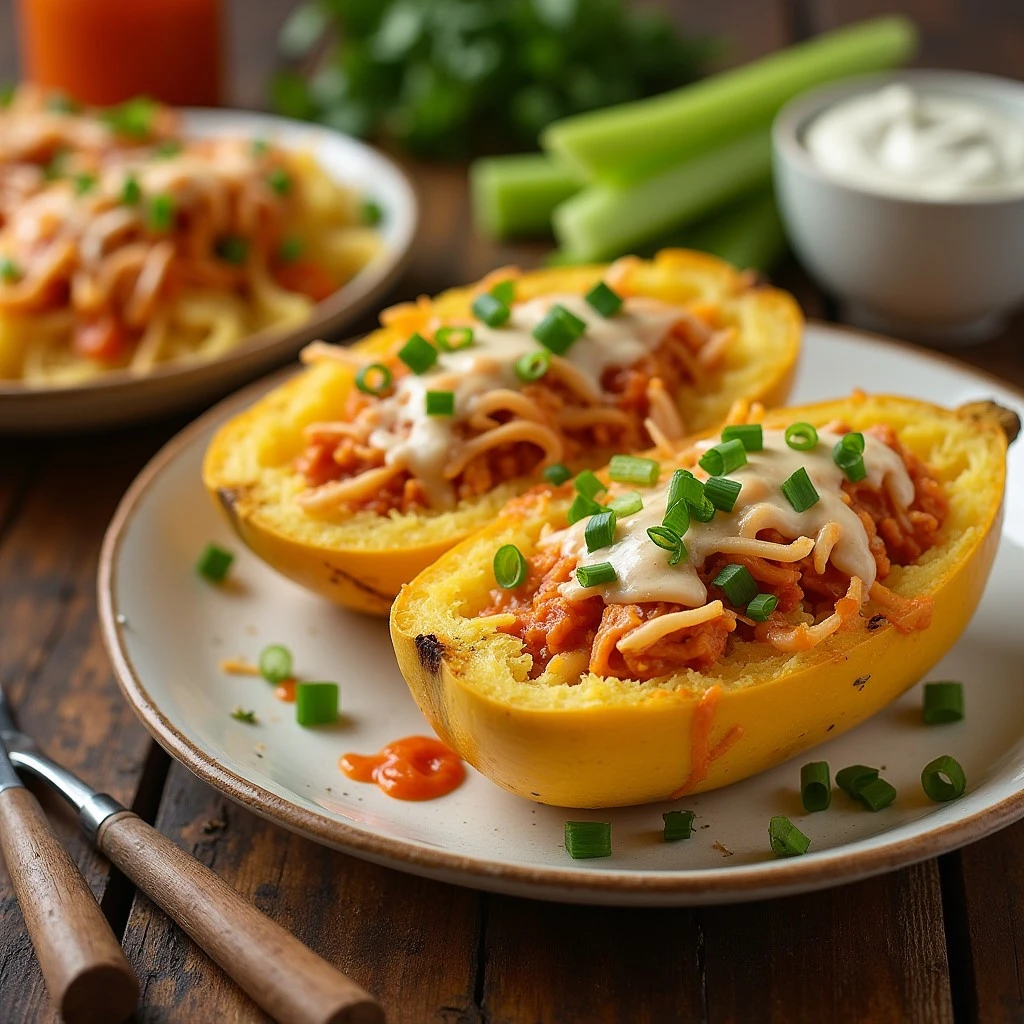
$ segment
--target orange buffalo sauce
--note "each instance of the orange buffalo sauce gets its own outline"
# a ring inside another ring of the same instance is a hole
[[[451,750],[434,737],[412,736],[389,743],[378,754],[368,756],[350,753],[343,755],[339,760],[339,768],[348,778],[362,782],[374,782],[387,794],[398,799],[415,801],[434,799],[448,794],[460,785],[465,777],[465,768],[461,759]]]
[[[689,774],[681,786],[671,794],[671,799],[676,799],[690,792],[706,779],[712,763],[727,752],[742,735],[742,727],[735,723],[713,747],[710,738],[712,720],[721,692],[720,687],[714,686],[705,692],[694,712],[691,727],[691,766]]]

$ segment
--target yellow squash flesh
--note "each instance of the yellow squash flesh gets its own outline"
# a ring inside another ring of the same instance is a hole
[[[225,511],[241,539],[269,565],[302,585],[342,605],[384,616],[400,587],[451,547],[492,521],[507,500],[536,480],[510,481],[480,499],[463,501],[451,512],[378,515],[370,512],[313,517],[293,502],[306,483],[293,464],[304,448],[303,429],[308,423],[339,418],[354,382],[353,370],[342,365],[321,363],[301,372],[223,426],[212,441],[205,458],[203,476],[208,491]],[[802,317],[796,304],[787,293],[754,285],[724,262],[702,253],[666,249],[650,261],[630,261],[621,283],[624,294],[653,296],[674,304],[712,303],[720,308],[723,325],[735,325],[738,332],[713,391],[702,393],[686,387],[678,399],[687,427],[698,432],[722,421],[734,399],[779,404],[788,395],[799,352]],[[378,355],[390,352],[434,317],[466,319],[477,287],[466,287],[390,311],[386,325],[355,345],[354,350]],[[584,292],[605,275],[606,266],[538,270],[517,279],[517,298],[524,300],[547,294]],[[595,453],[592,465],[601,465],[611,452]]]
[[[502,544],[515,543],[529,558],[545,522],[564,527],[567,499],[560,492],[539,488],[511,503],[499,520],[440,559],[401,591],[391,613],[391,632],[399,664],[415,699],[441,738],[495,783],[523,797],[549,804],[574,807],[609,807],[669,799],[680,790],[699,793],[741,780],[862,722],[920,679],[953,645],[976,609],[997,549],[1001,521],[1007,437],[990,405],[951,411],[909,399],[857,395],[850,399],[768,413],[765,423],[778,429],[798,420],[820,425],[838,417],[857,430],[879,422],[893,425],[902,443],[931,466],[951,500],[939,544],[910,567],[894,567],[885,585],[906,598],[930,594],[935,606],[928,629],[907,634],[872,616],[882,610],[867,604],[859,620],[808,652],[784,655],[765,644],[735,643],[711,673],[686,672],[645,683],[598,677],[557,656],[537,680],[528,679],[531,660],[518,639],[497,631],[511,616],[471,617],[488,604],[494,551]]]

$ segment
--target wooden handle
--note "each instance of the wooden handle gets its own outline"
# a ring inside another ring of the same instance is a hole
[[[139,985],[87,883],[52,830],[36,798],[27,789],[16,787],[0,792],[0,847],[52,1000],[66,1023],[124,1021],[132,1012],[138,999]]]
[[[96,845],[159,906],[186,931],[251,998],[276,1019],[287,1024],[384,1024],[384,1013],[371,995],[250,904],[222,879],[130,811],[115,814],[100,827]]]

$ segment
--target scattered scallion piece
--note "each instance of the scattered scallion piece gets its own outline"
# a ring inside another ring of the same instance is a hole
[[[732,605],[738,607],[745,606],[757,596],[757,584],[750,572],[745,566],[734,563],[729,563],[719,572],[712,581],[713,585],[723,590],[727,598]]]
[[[532,331],[533,337],[546,348],[558,355],[564,355],[585,332],[587,324],[560,304],[555,304]]]
[[[277,256],[280,262],[287,264],[292,263],[299,259],[304,249],[303,242],[298,237],[292,236],[283,240],[278,249]]]
[[[528,568],[526,558],[514,544],[506,544],[499,548],[493,559],[493,568],[495,579],[499,586],[504,589],[513,589],[521,585],[526,579]]]
[[[715,507],[705,495],[704,485],[687,470],[676,470],[671,478],[667,498],[667,505],[670,510],[681,501],[685,502],[690,517],[701,523],[712,521],[716,511]]]
[[[658,481],[660,474],[660,465],[656,460],[631,455],[617,454],[612,456],[609,465],[609,476],[613,481],[653,487]]]
[[[170,231],[174,225],[175,209],[173,196],[165,193],[153,195],[149,202],[146,213],[147,226],[155,232],[166,233]]]
[[[836,785],[852,798],[858,798],[862,787],[877,778],[880,770],[865,765],[855,764],[839,770],[835,777]]]
[[[745,446],[741,439],[736,438],[716,445],[706,451],[699,460],[699,465],[711,475],[718,476],[727,474],[746,464],[747,460]]]
[[[74,188],[77,195],[83,195],[88,193],[96,186],[97,182],[96,176],[90,173],[80,173],[75,175],[74,179]]]
[[[141,139],[150,133],[157,110],[157,103],[145,97],[135,97],[101,112],[100,118],[118,134]]]
[[[120,194],[119,201],[125,205],[136,205],[141,201],[142,195],[141,189],[137,180],[134,176],[129,174],[125,179]]]
[[[425,409],[427,414],[431,416],[453,416],[455,412],[455,394],[451,391],[427,390],[425,396]]]
[[[220,260],[236,266],[241,266],[245,264],[248,258],[249,250],[249,243],[247,239],[234,235],[226,235],[217,240],[214,251]]]
[[[960,721],[964,716],[963,688],[961,682],[951,681],[925,682],[923,693],[923,721],[927,724],[943,724]]]
[[[0,260],[0,278],[6,283],[15,283],[21,278],[21,270],[17,263],[8,257],[2,257]]]
[[[362,224],[369,226],[376,226],[383,220],[384,214],[383,208],[377,201],[370,199],[363,200],[360,211]]]
[[[624,300],[603,281],[599,281],[584,296],[586,302],[603,317],[609,318],[618,313],[622,306]]]
[[[250,146],[251,153],[255,156],[259,157],[264,155],[269,151],[270,145],[266,139],[262,138],[256,138],[251,141]]]
[[[514,303],[516,291],[515,279],[508,278],[495,283],[490,289],[490,294],[496,298],[505,305],[510,307]]]
[[[865,447],[865,439],[863,433],[859,432],[848,432],[840,439],[840,445],[847,450],[859,454],[863,454]]]
[[[742,482],[725,477],[712,476],[704,483],[704,493],[707,499],[719,510],[727,513],[731,513],[742,488]]]
[[[810,839],[805,835],[786,817],[781,815],[771,817],[769,825],[769,838],[772,851],[778,857],[786,857],[804,855],[810,846]]]
[[[494,328],[500,327],[508,321],[511,314],[509,307],[493,295],[488,293],[483,293],[475,298],[472,304],[472,312],[480,321]]]
[[[590,517],[585,525],[585,540],[588,552],[592,552],[609,546],[613,543],[616,525],[616,512],[610,508],[605,510]]]
[[[397,353],[399,359],[414,373],[418,375],[425,373],[436,363],[438,356],[437,350],[419,333],[413,333]]]
[[[203,550],[195,566],[197,572],[206,579],[212,582],[219,583],[223,582],[234,559],[233,554],[213,543],[209,543]]]
[[[795,511],[801,513],[816,505],[820,498],[804,467],[800,467],[785,481],[781,485],[782,493]]]
[[[293,673],[293,660],[290,650],[282,644],[270,644],[260,652],[258,665],[261,676],[270,683],[279,684],[292,677]]]
[[[828,762],[821,761],[806,763],[801,769],[801,800],[806,811],[811,812],[823,811],[829,807],[831,800],[831,777]]]
[[[680,536],[668,527],[662,526],[656,526],[647,528],[647,535],[655,545],[671,553],[667,564],[672,565],[677,564],[688,555],[685,544]]]
[[[574,481],[574,487],[577,493],[592,499],[596,497],[597,494],[607,490],[607,486],[597,477],[595,473],[589,470],[584,470],[577,475]]]
[[[450,352],[468,348],[474,344],[474,333],[472,328],[467,326],[446,326],[437,329],[434,336],[435,343],[441,350]]]
[[[842,469],[848,480],[852,482],[858,482],[864,479],[867,474],[862,452],[851,446],[845,445],[845,438],[835,444],[833,448],[833,458],[837,466]]]
[[[339,687],[337,683],[329,682],[299,682],[296,686],[296,719],[299,725],[308,726],[330,724],[337,720],[339,707]]]
[[[575,572],[579,583],[582,587],[587,588],[617,581],[617,574],[610,562],[602,562],[590,565],[579,566]]]
[[[267,183],[273,191],[282,196],[287,195],[291,188],[291,177],[283,168],[274,168],[267,174]]]
[[[602,511],[604,507],[592,498],[586,495],[577,493],[568,511],[567,515],[568,523],[571,525],[583,519],[596,514]]]
[[[762,622],[767,620],[778,605],[778,598],[774,594],[766,593],[760,593],[748,603],[746,611],[747,616],[751,619],[758,622]]]
[[[663,837],[666,842],[673,842],[691,838],[695,813],[688,810],[675,810],[662,813],[663,823]]]
[[[389,390],[393,382],[393,376],[391,371],[385,364],[375,363],[360,368],[356,374],[355,381],[357,389],[363,393],[379,397]]]
[[[962,767],[955,759],[948,755],[943,755],[928,763],[922,771],[921,782],[925,793],[932,801],[944,802],[961,797],[966,789],[966,777]]]
[[[689,528],[690,519],[687,502],[679,501],[668,508],[662,522],[662,526],[674,533],[677,537],[682,538]]]
[[[721,433],[721,439],[725,442],[740,439],[746,451],[759,451],[763,449],[763,429],[761,424],[734,424],[724,427]]]
[[[867,806],[869,810],[876,812],[892,804],[897,796],[897,790],[884,779],[877,777],[860,786],[856,794],[858,799]]]
[[[160,159],[168,159],[179,154],[182,150],[183,146],[181,142],[176,140],[164,140],[157,144],[154,150],[154,155]]]
[[[785,442],[791,449],[799,451],[810,451],[818,444],[818,436],[816,428],[807,422],[796,422],[789,425],[785,431]]]
[[[623,518],[635,514],[643,509],[643,502],[642,497],[638,491],[630,491],[622,494],[609,502],[607,507],[615,512],[618,518]]]
[[[545,468],[542,474],[546,480],[555,486],[559,486],[569,480],[572,474],[568,467],[561,463],[556,463]]]
[[[527,353],[516,360],[515,371],[518,378],[524,382],[532,382],[540,379],[545,376],[550,367],[551,357],[549,351],[539,349]]]
[[[606,822],[578,821],[566,821],[564,827],[564,843],[567,853],[574,859],[586,859],[612,856],[611,837],[611,824]]]
[[[231,717],[237,721],[249,724],[258,724],[255,712],[254,710],[246,710],[239,705],[234,708],[231,713]]]

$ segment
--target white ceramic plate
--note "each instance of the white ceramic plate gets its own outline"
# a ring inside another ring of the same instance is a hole
[[[966,720],[950,726],[926,727],[920,723],[920,686],[855,730],[753,779],[682,802],[698,815],[692,839],[667,845],[660,836],[662,805],[579,813],[532,804],[504,792],[470,769],[466,783],[447,798],[419,804],[392,800],[374,786],[349,782],[335,766],[344,751],[374,752],[391,739],[430,732],[396,668],[385,623],[335,608],[276,575],[240,546],[203,492],[199,474],[203,451],[216,426],[271,384],[264,381],[218,406],[170,443],[144,471],[125,497],[105,540],[99,586],[104,635],[126,696],[160,743],[198,775],[255,812],[322,842],[375,861],[460,884],[543,898],[581,902],[666,905],[737,900],[811,889],[875,873],[937,854],[986,834],[1024,814],[1024,703],[1020,698],[1024,644],[1019,611],[1024,565],[1024,446],[1012,452],[1003,544],[979,614],[955,648],[930,676],[966,682]],[[793,401],[820,400],[854,388],[896,391],[950,405],[990,396],[1024,414],[1024,396],[952,362],[848,331],[811,324]],[[301,676],[339,680],[345,717],[335,728],[302,729],[261,679],[223,676],[217,668],[221,657],[242,655],[252,661],[270,641],[289,645]],[[838,791],[830,811],[805,815],[798,796],[799,765],[809,759],[826,759],[834,769],[850,763],[880,764],[900,793],[895,805],[878,813],[857,809]],[[573,862],[562,848],[562,826],[567,817],[612,821],[614,853],[609,859]],[[932,805],[920,790],[919,775],[924,763],[946,752],[960,760],[969,780],[968,793],[952,804]],[[191,568],[200,550],[210,539],[239,552],[231,588],[221,590],[198,579]],[[767,824],[772,814],[787,814],[812,840],[811,852],[802,858],[775,860],[768,849]],[[260,725],[245,725],[229,717],[236,705],[256,710]]]
[[[397,165],[369,145],[324,127],[249,111],[188,109],[184,111],[184,133],[196,137],[219,135],[269,139],[289,148],[313,151],[331,177],[377,201],[386,213],[380,227],[384,244],[382,252],[341,289],[317,305],[310,320],[298,328],[284,330],[268,328],[250,336],[235,349],[214,361],[165,365],[142,377],[116,370],[96,380],[70,388],[31,388],[15,381],[0,381],[0,431],[29,433],[112,426],[202,404],[292,356],[307,342],[333,333],[372,305],[402,270],[412,248],[418,218],[417,201],[411,185]]]

